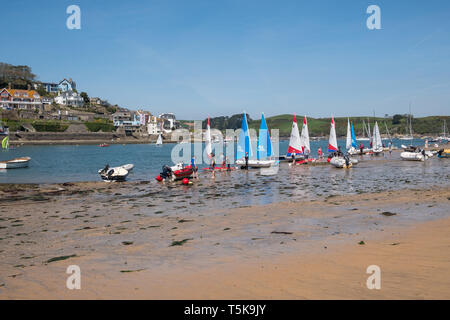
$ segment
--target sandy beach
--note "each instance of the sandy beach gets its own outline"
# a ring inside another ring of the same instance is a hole
[[[216,207],[189,213],[165,212],[151,205],[151,195],[124,199],[118,196],[132,190],[146,190],[147,181],[118,184],[98,182],[43,185],[2,185],[0,189],[0,299],[7,299],[313,299],[450,299],[450,209],[450,187],[417,188],[343,196],[331,196],[309,201],[287,201],[265,205],[227,209]],[[371,290],[366,288],[366,269],[370,264],[381,267],[381,290]],[[66,267],[77,264],[81,270],[81,290],[66,289]]]

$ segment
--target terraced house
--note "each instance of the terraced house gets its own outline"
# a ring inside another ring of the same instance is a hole
[[[42,101],[41,97],[37,91],[33,90],[9,89],[4,88],[0,90],[0,107],[4,110],[42,110]]]

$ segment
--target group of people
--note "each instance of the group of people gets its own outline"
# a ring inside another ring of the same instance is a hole
[[[210,168],[212,172],[212,176],[214,179],[215,175],[215,172],[217,164],[215,155],[216,154],[212,153],[209,155],[210,161]],[[192,155],[191,162],[191,166],[193,170],[193,178],[198,178],[198,167],[196,163],[196,157]],[[222,161],[222,169],[226,168],[226,171],[231,171],[231,164],[228,157],[223,155],[222,156],[223,160]],[[248,152],[246,156],[246,162],[248,168]]]

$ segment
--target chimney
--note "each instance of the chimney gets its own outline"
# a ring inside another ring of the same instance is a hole
[[[27,90],[31,90],[31,84],[28,84],[27,86]]]
[[[11,90],[11,83],[9,81],[8,85],[8,89]]]

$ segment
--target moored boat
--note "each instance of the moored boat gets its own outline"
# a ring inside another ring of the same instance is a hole
[[[173,181],[177,180],[181,180],[185,178],[191,178],[193,174],[193,169],[191,165],[185,166],[183,163],[179,163],[175,165],[171,167],[170,167],[166,165],[163,166],[162,171],[156,178],[156,180],[160,182],[165,180],[169,180]]]
[[[101,178],[105,181],[125,181],[129,173],[130,172],[123,167],[125,166],[115,167],[110,168],[108,164],[102,169],[97,172],[99,173]],[[129,166],[131,165],[126,165]]]
[[[0,169],[11,169],[28,167],[29,163],[29,161],[32,159],[29,157],[20,157],[22,158],[17,158],[5,161],[0,161]]]

